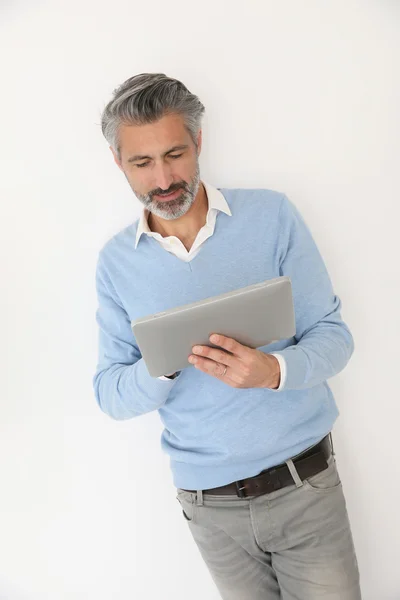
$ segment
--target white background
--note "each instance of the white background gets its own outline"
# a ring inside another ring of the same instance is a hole
[[[329,381],[341,413],[332,432],[361,571],[363,600],[396,600],[400,598],[399,541],[399,333],[399,128],[400,6],[395,0],[273,1],[164,0],[107,2],[96,0],[43,1],[9,0],[1,4],[1,269],[0,572],[0,600],[129,600],[133,598],[216,599],[220,598],[188,529],[175,496],[168,458],[160,449],[161,424],[157,412],[124,422],[113,421],[99,410],[91,387],[97,356],[95,266],[99,248],[112,235],[139,217],[141,207],[115,163],[100,130],[100,115],[114,88],[135,73],[158,71],[180,79],[206,104],[200,172],[205,180],[219,187],[265,187],[285,192],[298,207],[312,231],[343,306],[342,315],[355,337],[355,353],[344,371]]]

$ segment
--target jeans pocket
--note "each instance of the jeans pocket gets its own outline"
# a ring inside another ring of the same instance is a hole
[[[303,484],[305,488],[313,492],[320,493],[328,493],[342,487],[342,483],[337,468],[336,461],[332,455],[328,458],[328,467],[322,471],[304,480]]]
[[[187,522],[192,522],[194,517],[194,501],[193,497],[191,493],[180,490],[179,489],[176,498],[181,505],[182,513]]]

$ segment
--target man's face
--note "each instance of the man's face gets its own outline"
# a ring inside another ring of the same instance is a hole
[[[156,122],[144,125],[132,126],[122,125],[119,131],[120,151],[121,157],[120,161],[111,147],[115,161],[124,173],[134,193],[147,209],[155,215],[167,220],[177,219],[185,214],[193,204],[200,185],[199,163],[198,158],[201,147],[201,132],[199,132],[197,150],[190,135],[184,126],[183,118],[175,113],[164,116]]]

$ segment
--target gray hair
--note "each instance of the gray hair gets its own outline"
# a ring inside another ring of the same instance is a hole
[[[103,135],[120,158],[120,145],[118,137],[120,125],[139,125],[151,123],[170,113],[176,113],[183,116],[185,126],[197,149],[197,135],[201,125],[201,119],[205,109],[198,97],[190,92],[183,83],[176,79],[171,78],[162,73],[142,73],[128,79],[113,91],[113,97],[103,110],[101,121],[101,127]]]

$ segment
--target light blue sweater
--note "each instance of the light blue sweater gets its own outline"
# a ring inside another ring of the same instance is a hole
[[[340,313],[341,301],[334,293],[324,262],[308,228],[296,207],[283,193],[265,189],[222,189],[232,215],[218,211],[214,233],[203,244],[198,254],[189,262],[184,262],[163,248],[154,237],[143,236],[135,250],[135,242],[138,220],[108,240],[100,251],[96,271],[96,287],[98,296],[99,356],[93,383],[96,400],[102,410],[114,419],[128,419],[157,409],[165,429],[161,437],[161,448],[169,454],[174,486],[188,489],[207,489],[252,476],[295,455],[318,441],[331,430],[339,412],[327,380],[345,367],[354,350],[354,340]],[[291,277],[296,319],[296,336],[258,348],[267,353],[278,353],[284,357],[287,371],[283,387],[279,390],[234,388],[188,364],[177,378],[166,381],[149,375],[130,325],[131,320],[283,275]]]

